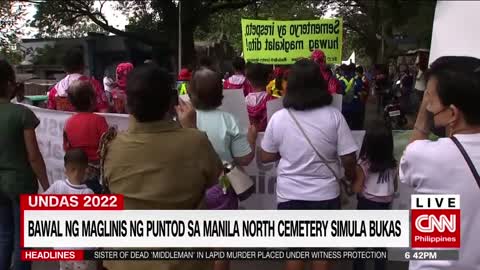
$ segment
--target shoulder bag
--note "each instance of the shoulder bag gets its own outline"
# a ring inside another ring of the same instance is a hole
[[[340,186],[343,191],[341,195],[344,193],[349,196],[353,196],[354,192],[352,192],[351,183],[350,183],[344,178],[339,176],[335,170],[331,167],[328,160],[322,156],[318,150],[317,150],[296,118],[290,109],[289,108],[288,112],[290,116],[293,120],[295,123],[297,127],[301,132],[306,140],[318,157],[327,167],[332,173],[334,176],[339,182]]]
[[[109,184],[108,179],[105,174],[105,168],[104,164],[106,156],[108,151],[108,147],[110,143],[117,135],[117,131],[115,127],[109,127],[109,129],[102,136],[100,142],[99,152],[100,158],[100,183],[101,181],[103,191],[101,192],[104,194],[110,194]]]

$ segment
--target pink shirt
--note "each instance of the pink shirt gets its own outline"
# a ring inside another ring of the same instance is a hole
[[[253,88],[250,84],[249,82],[243,74],[234,74],[226,80],[225,79],[224,85],[224,89],[243,89],[244,95],[246,97],[249,93],[253,92]]]
[[[258,131],[261,132],[265,131],[267,124],[267,108],[266,106],[267,102],[276,98],[264,91],[260,92],[252,92],[247,95],[245,99],[247,107],[248,115],[249,115],[250,123],[255,126]]]

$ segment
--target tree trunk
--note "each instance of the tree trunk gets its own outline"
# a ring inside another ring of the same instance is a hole
[[[181,47],[181,67],[189,66],[195,63],[194,33],[196,27],[195,20],[191,20],[199,14],[194,14],[193,7],[193,2],[189,0],[182,0],[181,5],[181,33],[182,31],[181,46],[179,43],[179,8],[171,5],[164,6],[163,10],[166,15],[164,18],[163,26],[168,40],[169,40],[170,48],[178,70],[178,48]]]
[[[374,38],[369,42],[373,42],[370,45],[370,51],[373,63],[377,64],[379,60],[381,61],[382,60],[378,57],[379,53],[378,49],[380,48],[379,44],[379,40],[377,38],[377,34],[383,35],[381,34],[384,34],[379,31],[380,11],[379,4],[378,0],[374,0],[374,5],[373,20]],[[380,38],[383,39],[383,37]]]

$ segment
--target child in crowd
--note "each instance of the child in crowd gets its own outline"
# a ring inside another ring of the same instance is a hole
[[[242,89],[244,93],[245,97],[246,96],[251,92],[253,91],[251,85],[247,79],[245,75],[245,68],[246,64],[244,59],[240,57],[236,57],[233,61],[234,74],[225,80],[223,88],[226,89]]]
[[[377,125],[366,131],[361,150],[357,167],[356,178],[353,189],[358,195],[358,202],[357,209],[362,210],[383,210],[390,209],[394,197],[394,193],[398,188],[397,165],[393,152],[394,148],[392,131],[383,124]],[[365,260],[356,260],[354,263],[354,270],[361,270],[365,269]],[[386,269],[386,261],[380,260],[375,260],[375,270]]]
[[[85,185],[85,179],[88,167],[88,158],[86,153],[80,149],[71,149],[66,152],[64,159],[65,173],[67,177],[64,181],[60,180],[51,185],[43,194],[93,194],[93,191]],[[101,267],[97,261],[76,261],[74,262],[60,261],[60,270],[94,270],[101,269]]]
[[[99,172],[98,168],[100,158],[98,152],[101,136],[107,131],[108,127],[106,120],[103,116],[93,113],[95,105],[95,93],[90,83],[83,81],[75,81],[70,86],[67,92],[70,102],[74,107],[77,113],[72,116],[66,121],[64,131],[64,138],[63,145],[65,151],[76,148],[82,149],[87,155],[90,166],[89,175],[89,180],[87,184],[97,193],[101,193],[101,187],[99,183]]]
[[[88,166],[88,157],[86,153],[82,150],[78,148],[74,148],[66,151],[64,158],[65,174],[67,178],[65,181],[57,181],[50,186],[43,194],[93,194],[93,191],[85,185],[85,179],[87,174]]]
[[[247,77],[251,84],[253,88],[253,92],[249,93],[245,98],[248,112],[251,124],[255,126],[256,130],[259,132],[265,131],[267,124],[267,108],[266,106],[267,102],[276,98],[266,92],[266,87],[268,83],[268,78],[270,72],[266,65],[260,64],[250,64],[247,68]]]
[[[126,86],[127,78],[128,74],[132,71],[134,67],[132,63],[124,62],[126,63],[121,63],[117,66],[116,71],[116,86],[111,92],[112,99],[113,103],[113,112],[118,113],[126,113]]]

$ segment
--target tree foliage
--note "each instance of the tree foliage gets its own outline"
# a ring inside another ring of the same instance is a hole
[[[60,43],[57,43],[52,46],[51,45],[47,45],[42,48],[36,48],[34,53],[33,54],[32,63],[36,65],[61,65],[62,63],[62,58],[66,51],[69,48]]]
[[[22,34],[22,27],[18,22],[25,18],[26,12],[25,5],[22,3],[16,3],[11,1],[5,0],[0,0],[0,56],[8,60],[13,63],[17,63],[20,61],[22,54],[17,45],[19,41],[18,37]]]
[[[377,0],[352,0],[340,1],[330,0],[338,16],[344,18],[344,27],[346,31],[344,39],[350,39],[351,43],[351,48],[365,54],[374,62],[381,62],[386,59],[378,52],[381,52],[381,40],[384,39],[385,55],[396,53],[395,34],[405,34],[413,37],[417,42],[417,46],[429,46],[431,33],[433,25],[433,17],[436,1],[432,0],[421,1],[411,0],[391,0],[387,1]]]
[[[108,34],[103,28],[85,18],[81,18],[75,23],[71,25],[59,25],[52,28],[52,24],[44,25],[38,25],[34,20],[30,26],[37,27],[39,31],[36,35],[36,38],[79,38],[87,36],[89,32],[101,33]]]
[[[362,59],[364,63],[369,62],[381,62],[385,59],[379,59],[381,48],[381,38],[385,43],[385,56],[396,52],[395,33],[405,33],[417,40],[417,46],[429,47],[432,29],[435,1],[431,0],[424,1],[406,0],[311,0],[303,0],[297,1],[279,0],[277,1],[257,1],[257,5],[251,5],[239,10],[218,13],[209,18],[209,22],[197,30],[196,37],[202,39],[215,39],[224,34],[233,43],[235,48],[240,51],[242,44],[240,18],[247,18],[291,20],[296,19],[307,19],[320,18],[328,12],[334,16],[343,18],[344,22],[343,54],[344,58],[348,57],[352,52],[356,51],[356,57]]]
[[[237,10],[230,10],[217,13],[208,18],[207,22],[196,30],[195,37],[202,40],[214,40],[224,35],[237,51],[241,53],[242,47],[241,24],[241,18],[261,19],[292,20],[312,19],[322,17],[327,10],[327,6],[317,1],[307,0],[290,1],[288,0],[279,0],[275,1],[257,1],[256,3]]]
[[[152,46],[167,47],[172,50],[177,46],[178,34],[178,17],[179,9],[177,0],[159,0],[145,1],[141,0],[125,1],[118,1],[117,8],[130,16],[130,25],[124,30],[116,28],[109,23],[103,12],[103,7],[107,1],[101,1],[96,5],[94,0],[29,0],[37,5],[37,13],[34,20],[36,26],[50,33],[56,32],[63,25],[70,26],[83,19],[87,19],[96,24],[108,32],[143,42]],[[186,59],[193,59],[194,53],[193,34],[197,27],[206,22],[210,16],[220,11],[238,9],[254,3],[256,0],[181,0],[182,46]]]
[[[415,38],[420,46],[428,46],[431,33],[435,0],[420,1],[410,0],[301,0],[294,1],[287,0],[181,0],[182,50],[186,61],[194,61],[194,39],[210,40],[225,36],[239,51],[241,47],[241,31],[240,18],[277,19],[310,19],[324,16],[327,10],[344,19],[344,54],[346,58],[354,49],[359,56],[368,56],[373,62],[382,61],[380,52],[383,39],[385,46],[385,54],[394,53],[396,49],[395,39],[398,33],[407,33]],[[149,44],[156,48],[167,48],[166,53],[172,53],[177,49],[178,31],[179,0],[134,0],[117,2],[116,8],[128,16],[129,24],[125,30],[112,26],[106,18],[103,8],[107,1],[81,0],[27,0],[36,4],[37,10],[33,24],[47,34],[55,36],[66,32],[61,28],[70,27],[91,28],[91,22],[106,31]]]

